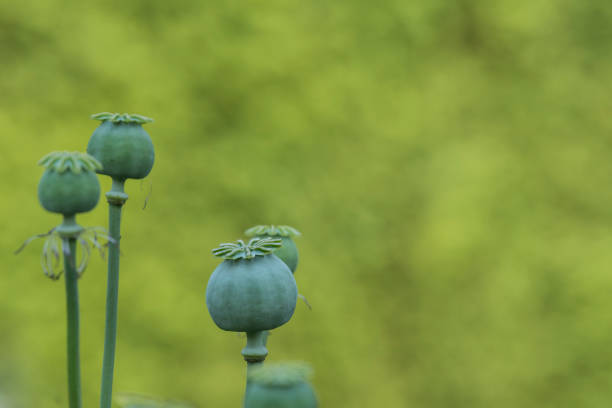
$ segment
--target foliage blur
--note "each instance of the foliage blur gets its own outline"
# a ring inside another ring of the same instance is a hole
[[[153,172],[145,182],[128,181],[123,227],[119,334],[115,389],[189,402],[195,406],[240,407],[244,386],[243,337],[218,330],[205,309],[204,288],[218,261],[209,252],[216,244],[240,238],[243,230],[258,223],[291,224],[304,234],[297,241],[301,257],[295,279],[314,310],[299,303],[293,320],[269,337],[270,360],[306,360],[315,367],[314,383],[323,407],[609,407],[612,402],[612,185],[612,4],[607,0],[510,1],[502,0],[263,1],[134,0],[126,2],[26,1],[0,3],[0,166],[3,222],[0,289],[0,392],[16,407],[66,407],[64,284],[45,279],[38,263],[40,243],[34,243],[17,257],[11,253],[28,237],[57,225],[60,217],[44,212],[37,203],[38,159],[52,150],[83,150],[97,123],[87,117],[101,111],[140,113],[157,119],[147,127],[158,154]],[[94,258],[80,282],[84,405],[97,405],[102,352],[106,265]],[[78,218],[83,225],[106,225],[107,206],[103,198],[96,210]],[[101,178],[104,192],[110,188],[108,178]]]

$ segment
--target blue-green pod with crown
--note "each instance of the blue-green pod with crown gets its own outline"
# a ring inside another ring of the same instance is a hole
[[[298,266],[298,251],[295,243],[292,237],[301,236],[300,232],[294,228],[286,225],[258,225],[246,230],[245,234],[250,237],[265,238],[279,238],[282,242],[282,246],[273,253],[285,262],[293,274]]]
[[[46,168],[38,184],[38,197],[41,204],[45,209],[52,212],[70,216],[76,214],[90,211],[97,205],[100,195],[100,185],[96,174],[102,167],[98,161],[88,154],[76,152],[52,152],[42,158],[38,163]]]
[[[121,114],[104,112],[92,115],[92,119],[101,120],[102,122],[92,135],[87,146],[87,152],[98,160],[104,166],[98,172],[119,180],[132,179],[141,179],[147,176],[152,169],[155,157],[153,144],[149,135],[141,125],[154,121],[144,116],[136,114]]]
[[[278,363],[276,364],[267,364],[251,371],[248,375],[249,384],[245,393],[244,408],[315,408],[319,405],[314,391],[308,380],[311,372],[308,366],[301,364]]]
[[[223,330],[241,332],[253,332],[273,329],[287,323],[294,313],[297,299],[297,286],[292,274],[286,264],[271,252],[281,246],[281,239],[262,239],[254,238],[246,244],[240,240],[235,243],[222,244],[213,250],[213,254],[225,259],[213,272],[208,282],[206,290],[206,305],[215,324]]]

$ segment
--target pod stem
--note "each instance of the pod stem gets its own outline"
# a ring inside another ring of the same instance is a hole
[[[120,228],[122,207],[128,197],[124,190],[124,186],[125,180],[122,180],[113,178],[111,190],[106,195],[109,206],[109,235],[114,241],[109,242],[106,310],[105,327],[104,350],[102,373],[100,407],[103,408],[110,408],[112,401],[112,390],[116,344],[118,304],[119,274],[120,236]]]
[[[242,351],[242,355],[247,364],[247,375],[246,390],[249,386],[249,373],[254,369],[262,365],[268,353],[266,346],[269,331],[265,331],[247,332],[247,343]]]
[[[80,369],[79,332],[79,306],[76,263],[76,237],[67,237],[63,239],[63,244],[68,246],[69,251],[64,252],[65,283],[66,293],[67,317],[67,355],[69,408],[82,408]]]

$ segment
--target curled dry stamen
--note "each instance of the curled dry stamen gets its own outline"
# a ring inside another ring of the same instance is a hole
[[[41,266],[45,275],[53,280],[58,280],[64,272],[61,260],[62,255],[67,259],[71,259],[70,247],[67,239],[61,237],[54,227],[49,232],[35,235],[27,239],[14,253],[18,255],[28,244],[37,239],[45,238],[41,254]],[[105,251],[110,243],[115,243],[115,240],[109,236],[104,228],[100,227],[90,227],[84,229],[76,238],[78,243],[82,249],[80,262],[75,266],[79,278],[87,268],[90,257],[92,247],[98,250],[102,259],[105,259]]]
[[[312,308],[310,304],[304,295],[300,294],[298,294],[298,298],[300,298],[305,304],[307,306],[309,310],[312,310]]]

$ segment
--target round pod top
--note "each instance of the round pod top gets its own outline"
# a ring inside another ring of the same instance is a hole
[[[248,378],[249,384],[245,396],[245,408],[316,408],[318,405],[316,396],[312,387],[308,381],[312,373],[310,366],[302,363],[279,363],[275,364],[267,364],[255,369],[248,373]]]
[[[153,121],[153,119],[137,114],[123,114],[103,112],[90,116],[94,119],[102,122],[92,135],[87,146],[87,152],[102,163],[103,168],[98,172],[119,180],[132,179],[142,179],[150,173],[154,162],[154,148],[149,134],[143,129],[142,125]]]
[[[93,157],[85,153],[60,151],[49,153],[37,163],[46,169],[41,178],[38,187],[38,197],[41,204],[46,210],[68,216],[92,210],[98,203],[100,195],[100,185],[95,172],[102,168],[101,164]]]
[[[275,255],[285,262],[292,272],[294,273],[298,264],[298,250],[292,238],[302,234],[295,228],[285,225],[281,225],[277,226],[273,225],[258,225],[246,230],[245,234],[250,237],[268,238],[269,237],[282,239],[282,246],[275,253]]]
[[[289,321],[294,312],[297,299],[297,285],[287,265],[272,253],[277,248],[281,246],[281,239],[263,239],[255,238],[246,243],[240,240],[235,243],[226,243],[213,250],[213,254],[224,259],[211,275],[206,290],[206,302],[209,313],[217,326],[224,330],[240,332],[251,332],[275,329]]]

